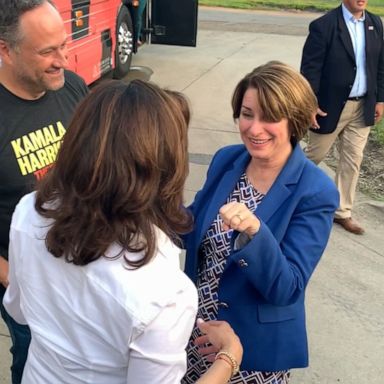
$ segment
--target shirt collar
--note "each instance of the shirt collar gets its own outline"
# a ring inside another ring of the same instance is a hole
[[[344,4],[345,3],[341,3],[342,7],[343,16],[346,22],[348,21],[353,22],[361,21],[361,22],[365,21],[365,11],[363,11],[363,15],[358,19],[355,19],[355,18],[352,14],[347,8]]]

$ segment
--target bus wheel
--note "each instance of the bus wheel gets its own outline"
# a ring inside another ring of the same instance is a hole
[[[116,37],[115,60],[115,68],[113,73],[113,77],[118,79],[124,77],[128,73],[130,66],[132,58],[133,52],[133,29],[132,20],[130,14],[128,10],[125,6],[122,6],[117,19]]]

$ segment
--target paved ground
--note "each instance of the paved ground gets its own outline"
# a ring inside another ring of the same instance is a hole
[[[308,22],[318,16],[314,14],[227,11],[204,8],[200,10],[198,48],[143,46],[132,65],[150,67],[153,72],[151,79],[161,85],[185,92],[191,101],[193,112],[190,134],[190,174],[186,188],[186,200],[190,201],[203,182],[206,170],[212,154],[221,146],[239,142],[239,136],[231,120],[230,103],[231,92],[239,79],[256,66],[272,59],[282,60],[298,68]],[[382,384],[384,375],[383,361],[384,351],[384,238],[383,234],[384,216],[384,205],[373,201],[360,194],[356,205],[356,216],[367,227],[367,235],[354,237],[335,225],[327,250],[307,289],[307,312],[310,349],[310,368],[293,372],[292,384]],[[9,360],[8,354],[9,338],[0,324],[0,384],[9,382],[8,370]]]

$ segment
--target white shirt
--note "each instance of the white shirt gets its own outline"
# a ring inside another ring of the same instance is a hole
[[[128,269],[123,257],[116,259],[101,258],[82,267],[65,262],[63,258],[55,258],[46,249],[44,239],[50,222],[39,215],[34,209],[35,195],[30,193],[20,201],[13,216],[10,235],[9,262],[10,266],[9,285],[4,298],[4,306],[18,323],[27,323],[31,329],[32,338],[22,383],[31,384],[74,384],[81,383],[104,384],[156,384],[179,383],[186,370],[186,359],[185,348],[191,333],[197,310],[197,294],[194,285],[179,268],[179,250],[164,233],[158,230],[158,252],[150,263],[136,270]],[[117,245],[112,245],[106,255],[113,256],[119,253],[120,249]],[[126,252],[127,256],[132,259],[139,256]]]
[[[356,67],[356,76],[349,96],[351,97],[362,96],[366,94],[367,90],[366,61],[365,40],[365,31],[364,27],[365,17],[365,12],[363,12],[363,16],[357,20],[343,3],[342,8],[343,16],[347,26],[352,42],[355,57]]]

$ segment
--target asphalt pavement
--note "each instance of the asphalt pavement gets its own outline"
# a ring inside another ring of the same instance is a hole
[[[204,181],[207,168],[213,153],[222,146],[241,142],[231,117],[230,98],[236,83],[253,68],[270,60],[280,60],[298,68],[302,49],[309,22],[320,15],[311,13],[252,11],[234,11],[201,7],[199,11],[198,43],[196,48],[169,46],[144,45],[133,59],[133,67],[143,67],[144,71],[132,71],[131,76],[151,76],[151,80],[163,86],[184,92],[189,98],[193,111],[189,137],[190,173],[185,190],[186,202],[190,202]],[[362,236],[351,235],[335,224],[326,251],[308,286],[306,301],[310,356],[310,366],[306,369],[293,371],[291,384],[382,384],[384,380],[384,230],[384,203],[371,200],[368,196],[358,193],[354,215],[366,227],[366,234]],[[0,321],[0,384],[9,383],[9,335]],[[332,176],[332,171],[322,163],[322,168]]]

